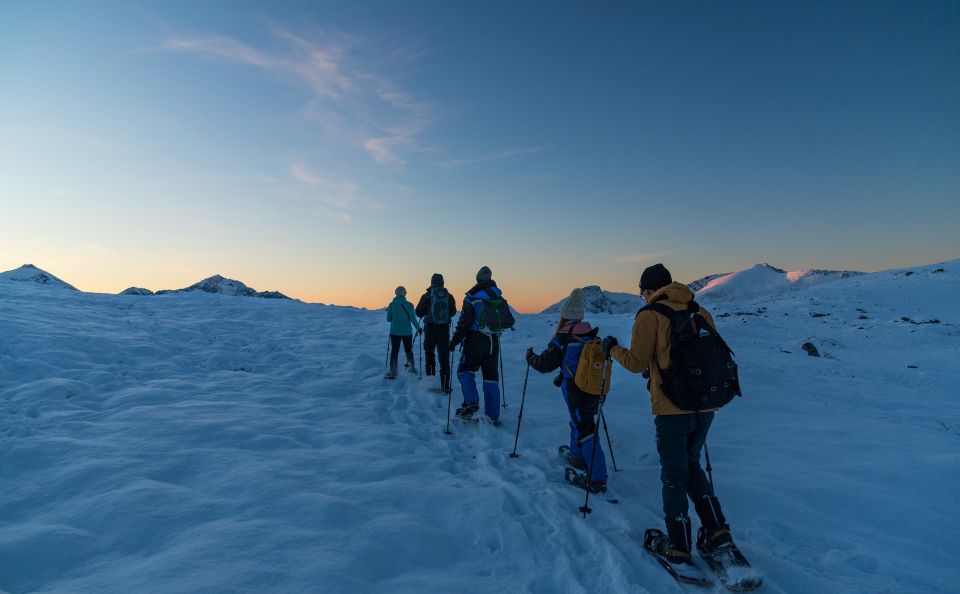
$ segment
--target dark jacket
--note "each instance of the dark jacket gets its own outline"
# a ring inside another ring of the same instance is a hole
[[[597,335],[600,328],[593,328],[586,322],[567,322],[558,327],[557,331],[544,351],[538,355],[533,354],[527,358],[528,364],[535,370],[541,373],[551,372],[561,367],[565,354],[565,348],[570,342],[574,345],[581,344],[583,339],[593,340]],[[580,390],[567,374],[562,374],[559,382],[555,380],[556,385],[560,386],[562,381],[566,381],[567,390],[590,396]]]
[[[487,289],[495,290],[496,295],[500,293],[495,281],[492,280],[478,283],[466,293],[453,337],[451,339],[451,345],[457,345],[464,339],[474,326],[476,313],[472,303],[476,300],[484,297]]]
[[[429,325],[434,325],[427,316],[429,314],[431,306],[431,297],[430,293],[432,289],[437,287],[430,287],[425,292],[419,301],[415,311],[417,317],[425,318],[425,322]],[[448,310],[450,321],[456,315],[457,311],[456,301],[454,296],[448,292],[449,296],[448,303]],[[441,325],[449,326],[449,322]]]

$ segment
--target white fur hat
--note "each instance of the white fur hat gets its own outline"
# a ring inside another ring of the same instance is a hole
[[[575,288],[561,306],[560,313],[560,317],[566,320],[572,320],[579,321],[583,319],[585,314],[585,307],[583,290],[580,288]]]

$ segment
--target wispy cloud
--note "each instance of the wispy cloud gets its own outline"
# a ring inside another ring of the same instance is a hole
[[[544,150],[544,147],[533,147],[531,148],[511,148],[489,155],[474,158],[451,160],[440,163],[441,166],[448,167],[455,167],[486,162],[510,158],[523,155],[538,153]]]
[[[641,253],[636,254],[616,255],[609,257],[613,262],[619,264],[627,264],[651,261],[663,258],[675,253],[672,251],[663,251],[659,252]]]
[[[308,171],[304,163],[293,163],[289,168],[290,175],[301,187],[308,191],[308,197],[323,204],[342,209],[349,208],[354,200],[359,189],[357,185],[350,182],[335,182]],[[350,220],[348,215],[346,221]]]
[[[220,35],[168,38],[163,43],[164,49],[220,59],[259,68],[279,79],[309,90],[312,98],[304,113],[309,118],[320,123],[327,132],[364,151],[379,164],[386,166],[400,166],[405,163],[404,154],[417,150],[417,139],[429,121],[429,106],[406,92],[388,78],[372,70],[350,51],[351,44],[336,41],[329,35],[308,39],[281,28],[275,28],[271,31],[281,43],[280,48],[258,48],[231,37]]]
[[[387,135],[367,140],[363,144],[364,149],[371,155],[378,164],[385,165],[401,165],[405,162],[400,155],[402,150],[411,146],[415,143],[416,137],[422,130],[417,126],[404,126],[386,130]]]

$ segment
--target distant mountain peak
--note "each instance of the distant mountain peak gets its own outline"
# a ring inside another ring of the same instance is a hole
[[[209,293],[235,296],[254,297],[273,299],[291,299],[278,291],[271,291],[259,292],[240,281],[227,278],[219,274],[215,274],[185,288],[174,290],[157,290],[156,295],[175,293],[182,293],[198,291]]]
[[[638,294],[605,291],[598,285],[583,286],[585,308],[587,314],[605,313],[610,314],[634,313],[645,304]],[[544,310],[542,314],[559,313],[566,298]]]
[[[0,273],[0,280],[4,280],[22,282],[31,282],[41,285],[52,286],[77,291],[76,288],[53,275],[39,268],[32,264],[25,264],[18,268],[6,272]]]
[[[824,282],[862,275],[862,272],[813,269],[807,269],[788,272],[763,261],[739,272],[707,277],[691,284],[691,289],[695,291],[698,299],[713,300],[724,300],[743,297],[758,297],[810,286]]]

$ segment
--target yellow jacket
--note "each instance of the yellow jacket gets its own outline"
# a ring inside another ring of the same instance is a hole
[[[669,367],[670,361],[671,331],[671,322],[663,315],[651,310],[646,310],[639,313],[633,326],[630,347],[614,346],[610,351],[611,356],[625,368],[634,373],[639,373],[649,370],[650,375],[647,386],[652,402],[652,411],[654,415],[665,415],[688,414],[694,411],[679,410],[666,396],[661,389],[661,369]],[[649,303],[658,302],[678,311],[685,309],[694,296],[687,286],[676,281],[656,291],[650,298]],[[716,328],[710,312],[701,307],[699,312],[711,327]]]

